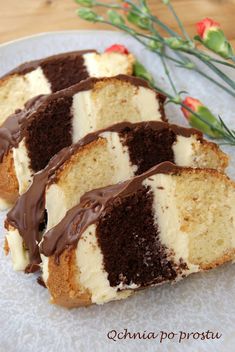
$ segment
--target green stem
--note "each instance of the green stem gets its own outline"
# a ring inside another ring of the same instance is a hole
[[[215,60],[208,55],[205,56],[209,57],[207,61],[204,57],[205,54],[200,51],[196,49],[193,50],[191,49],[186,50],[184,48],[182,51],[195,56],[200,60],[204,62],[204,63],[218,75],[229,85],[234,89],[235,89],[235,82],[232,80],[225,74],[215,66],[214,67],[213,63],[208,63],[208,61],[213,61]],[[160,21],[157,17],[153,16],[149,13],[143,12],[141,8],[134,4],[130,0],[126,0],[126,2],[133,6],[141,15],[152,20],[154,22],[161,26],[167,33],[174,36],[178,38],[181,38],[178,33],[177,33],[173,31],[166,25]],[[164,38],[158,34],[158,39],[160,39],[164,41]],[[235,61],[235,57],[233,57],[232,60]],[[222,63],[223,61],[219,62]]]
[[[207,79],[215,84],[222,89],[223,89],[229,94],[234,97],[235,97],[235,92],[231,90],[214,79],[205,73],[203,72],[195,65],[193,68],[194,68],[194,70]],[[137,32],[135,32],[136,34],[137,35],[145,38],[149,40],[154,40],[158,41],[158,39],[151,36],[147,35]],[[213,68],[211,67],[209,67],[213,70],[217,70],[221,71],[218,68],[211,63],[206,60],[202,59],[204,60],[203,62],[207,65],[213,66]],[[191,68],[187,66],[187,63],[181,62],[176,62],[178,63],[180,67],[182,67],[186,69],[191,69]],[[144,41],[140,41],[141,43],[147,47],[146,43]],[[225,79],[223,80],[227,82],[228,84],[227,79],[228,78],[225,74]],[[172,60],[172,58],[169,58],[173,61],[177,61],[176,60]],[[221,73],[223,73],[222,70]],[[135,36],[134,37],[137,39]]]
[[[95,6],[107,8],[116,9],[123,10],[123,7],[119,5],[113,4],[108,4],[100,2],[95,2]]]
[[[211,57],[210,61],[221,64],[222,65],[224,65],[232,68],[235,69],[235,65],[232,64],[228,62],[212,58]]]
[[[170,35],[177,37],[177,38],[181,38],[177,32],[176,32],[171,29],[155,16],[152,15],[148,12],[144,12],[141,7],[138,6],[131,1],[129,0],[124,1],[133,7],[132,8],[136,10],[138,12],[135,14],[140,14],[144,17],[152,20],[153,22],[157,24],[163,29]]]
[[[235,97],[235,92],[231,91],[231,90],[214,79],[196,67],[195,69],[194,67],[194,71],[201,75],[203,77],[212,82],[219,87],[225,91],[230,95],[234,97]]]
[[[160,58],[164,68],[165,73],[168,78],[170,84],[174,93],[176,94],[174,95],[178,95],[177,90],[173,81],[169,72],[169,70],[166,64],[164,57],[160,55]]]
[[[182,33],[187,41],[192,42],[192,41],[184,27],[180,19],[175,11],[175,10],[172,4],[171,3],[170,1],[167,5],[168,8],[172,14],[176,21],[178,25],[181,30]]]
[[[201,61],[213,71],[222,79],[229,85],[234,89],[235,89],[235,82],[231,79],[222,71],[218,68],[211,62],[207,60],[197,52],[194,52],[190,50],[189,49],[188,53],[193,55],[200,59]]]
[[[123,26],[116,25],[108,21],[104,20],[103,21],[99,21],[105,24],[110,25],[127,33],[137,40],[140,43],[149,49],[150,49],[146,43],[146,42],[140,39],[139,37],[141,37],[145,38],[149,40],[155,40],[159,42],[158,38],[154,38],[151,36],[135,31],[127,26],[125,25],[121,25]],[[215,84],[222,89],[223,89],[229,94],[234,97],[235,97],[235,93],[212,78],[198,69],[197,67],[194,67],[194,70],[202,76],[204,77]],[[179,65],[180,67],[192,70],[185,63],[174,58],[164,53],[162,53],[166,59],[168,59]],[[154,51],[161,59],[161,54],[158,52],[154,50],[151,51]]]

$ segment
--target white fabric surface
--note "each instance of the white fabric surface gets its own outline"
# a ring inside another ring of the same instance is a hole
[[[139,293],[125,301],[116,302],[101,306],[94,306],[82,309],[66,310],[49,304],[48,291],[37,284],[34,275],[26,275],[12,271],[10,258],[4,256],[3,249],[4,230],[2,225],[5,213],[0,213],[0,220],[0,340],[0,352],[49,352],[53,351],[68,352],[76,351],[85,352],[94,350],[98,352],[113,351],[155,351],[220,352],[235,351],[235,265],[227,265],[207,273],[193,275],[185,280],[174,285],[166,285]],[[121,43],[126,45],[155,75],[156,80],[163,86],[168,85],[161,65],[157,57],[143,48],[133,40],[122,34],[105,31],[73,31],[50,34],[45,34],[13,42],[0,46],[0,76],[21,63],[64,51],[91,48],[101,50],[114,43]],[[221,115],[227,123],[235,128],[234,115],[235,106],[234,99],[196,74],[182,69],[174,69],[174,78],[179,89],[188,90],[191,96],[199,98],[217,114]],[[222,337],[218,340],[201,341],[192,339],[178,343],[178,334],[173,340],[160,343],[158,337],[154,340],[119,340],[115,342],[107,338],[107,333],[114,329],[122,333],[125,328],[130,332],[157,332],[162,331],[179,333],[179,331],[192,332],[200,332],[209,330],[221,333]],[[167,109],[172,122],[186,124],[182,115],[177,107],[169,105]],[[227,147],[226,151],[230,154],[232,165],[229,170],[230,177],[235,175],[235,147]]]

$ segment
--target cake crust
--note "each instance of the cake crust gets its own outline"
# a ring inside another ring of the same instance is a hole
[[[79,269],[76,264],[76,255],[74,249],[68,249],[60,256],[60,265],[57,265],[54,257],[50,258],[48,264],[49,272],[49,276],[47,281],[49,286],[50,286],[52,302],[53,304],[57,304],[67,308],[80,307],[87,306],[91,304],[91,297],[89,292],[83,288],[78,279],[79,277]],[[54,275],[50,275],[51,272]]]
[[[10,151],[5,155],[4,156],[2,161],[0,164],[0,191],[1,197],[5,202],[10,204],[14,204],[19,194],[19,188],[18,181],[16,175],[14,166],[13,153],[14,152]]]

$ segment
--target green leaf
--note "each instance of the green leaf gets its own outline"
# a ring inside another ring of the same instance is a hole
[[[95,0],[75,0],[76,3],[82,6],[87,7],[93,7],[95,4]]]
[[[141,78],[142,78],[148,81],[150,85],[152,85],[154,84],[154,80],[151,74],[147,70],[140,62],[136,60],[134,64],[133,70],[134,72],[134,76]]]
[[[107,11],[108,17],[108,18],[112,24],[116,25],[121,26],[125,24],[125,21],[123,17],[117,12],[113,10],[109,10]]]
[[[91,10],[87,8],[81,8],[79,9],[78,9],[77,13],[80,18],[85,20],[88,21],[93,22],[97,22],[101,20],[103,20],[103,18]]]

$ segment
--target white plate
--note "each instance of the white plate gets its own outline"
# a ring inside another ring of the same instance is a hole
[[[1,226],[0,282],[0,352],[49,352],[53,351],[68,352],[89,352],[93,350],[97,352],[114,351],[179,351],[196,352],[235,351],[235,267],[231,264],[203,274],[196,274],[175,285],[166,285],[139,293],[125,301],[116,302],[101,306],[94,306],[82,309],[66,310],[49,304],[48,291],[36,283],[34,275],[26,275],[12,271],[10,258],[5,257],[2,250],[4,230]],[[123,43],[153,72],[158,83],[164,87],[168,84],[163,78],[164,74],[159,60],[154,54],[150,53],[133,40],[125,35],[116,32],[102,31],[71,31],[65,32],[47,33],[11,42],[0,46],[0,76],[17,65],[29,60],[35,59],[65,51],[90,48],[101,50],[114,43]],[[174,78],[179,88],[188,90],[191,96],[199,98],[212,108],[215,113],[221,115],[227,123],[235,127],[234,116],[235,104],[233,99],[205,80],[193,73],[179,69],[174,71]],[[152,340],[134,339],[124,339],[108,340],[107,333],[113,329],[123,334],[125,328],[130,333],[137,332],[144,333],[161,331],[179,333],[171,340],[164,339],[161,344],[158,337]],[[187,333],[205,332],[209,330],[223,335],[220,339],[206,341],[197,338],[199,334],[191,335],[189,339],[178,342],[180,330]],[[174,107],[168,107],[168,112],[171,120],[177,123],[186,124],[179,110]],[[232,158],[232,166],[229,171],[230,175],[234,176],[234,147],[227,149]],[[1,225],[5,216],[2,212],[0,219]]]

